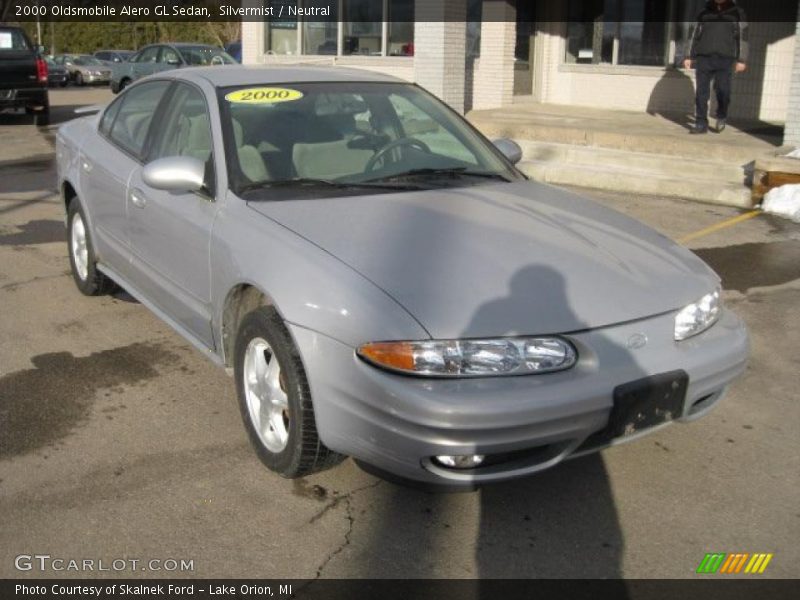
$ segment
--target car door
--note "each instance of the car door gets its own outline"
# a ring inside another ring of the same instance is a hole
[[[131,63],[131,77],[135,80],[155,73],[158,67],[158,60],[161,46],[156,45],[147,47],[140,52],[135,63]]]
[[[129,180],[135,169],[140,166],[153,113],[167,92],[169,81],[155,81],[137,85],[111,103],[101,116],[96,132],[82,144],[79,160],[80,170],[80,186],[92,223],[97,254],[101,261],[125,277],[129,276],[130,247],[127,218],[127,192]]]
[[[213,348],[209,255],[211,233],[218,206],[214,198],[215,184],[210,114],[203,92],[192,84],[180,82],[174,84],[167,100],[159,110],[157,128],[147,160],[178,156],[191,156],[202,160],[207,166],[207,193],[176,193],[151,188],[142,179],[142,167],[135,170],[130,181],[128,197],[128,215],[131,237],[134,284],[179,326],[208,348]]]

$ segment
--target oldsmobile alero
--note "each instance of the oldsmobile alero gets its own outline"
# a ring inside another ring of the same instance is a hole
[[[709,412],[745,367],[749,342],[742,321],[722,305],[719,277],[694,254],[633,219],[566,191],[529,180],[514,165],[521,159],[520,147],[508,139],[490,143],[453,110],[419,87],[381,74],[340,68],[232,67],[171,70],[136,82],[99,113],[64,124],[57,135],[58,175],[66,213],[69,256],[75,283],[82,293],[95,296],[121,285],[213,361],[233,374],[244,424],[257,453],[267,467],[285,477],[300,477],[350,456],[376,472],[418,482],[464,488],[530,474],[577,455],[636,438],[674,421],[691,421]]]

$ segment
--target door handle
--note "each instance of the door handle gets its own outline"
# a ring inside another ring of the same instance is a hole
[[[146,197],[142,193],[139,189],[130,191],[130,200],[134,206],[141,209],[145,208],[147,201]]]

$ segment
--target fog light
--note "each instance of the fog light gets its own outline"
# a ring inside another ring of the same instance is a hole
[[[445,455],[435,456],[435,461],[444,467],[458,469],[469,469],[479,467],[483,462],[486,456],[480,455],[457,455],[453,456]]]

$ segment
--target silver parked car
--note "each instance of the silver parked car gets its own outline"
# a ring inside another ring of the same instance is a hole
[[[110,82],[112,73],[111,69],[107,64],[91,55],[85,54],[76,55],[74,54],[57,55],[53,60],[58,65],[62,66],[67,69],[71,80],[78,86],[83,86],[89,84],[107,84]]]
[[[236,64],[235,60],[220,48],[208,45],[192,43],[171,43],[167,44],[155,44],[143,47],[139,52],[129,57],[125,61],[114,64],[111,85],[112,92],[117,93],[138,79],[157,73],[174,69],[196,66],[219,66]]]
[[[233,373],[244,423],[261,461],[284,477],[299,477],[351,456],[373,471],[423,483],[464,488],[534,473],[569,457],[632,439],[674,421],[689,422],[711,410],[746,365],[749,338],[741,321],[721,304],[719,279],[696,255],[634,220],[567,191],[528,180],[512,165],[521,158],[518,145],[503,139],[493,145],[453,111],[421,88],[384,75],[340,68],[229,68],[180,69],[138,81],[99,114],[62,125],[57,136],[58,175],[67,217],[69,256],[75,282],[82,293],[95,296],[119,283],[213,361]]]

